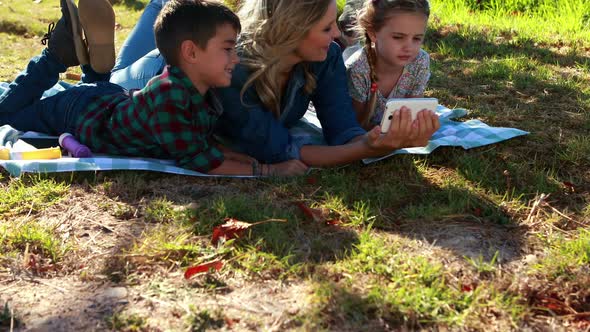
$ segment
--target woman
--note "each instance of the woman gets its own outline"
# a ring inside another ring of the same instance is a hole
[[[271,163],[294,159],[299,159],[309,166],[327,166],[343,164],[369,157],[381,156],[398,148],[407,147],[409,142],[419,137],[430,137],[438,128],[438,117],[434,115],[426,121],[411,123],[409,110],[403,109],[395,115],[389,131],[382,135],[378,125],[367,133],[357,123],[347,87],[345,69],[340,49],[333,40],[341,34],[336,26],[337,8],[335,0],[245,0],[239,14],[242,24],[239,49],[241,62],[234,68],[231,87],[217,90],[225,110],[218,124],[220,132],[233,141],[237,148],[262,162]],[[141,76],[132,84],[141,85],[141,79],[157,72],[160,58],[153,52],[139,60],[138,55],[148,53],[148,48],[154,46],[152,35],[148,32],[163,0],[152,0],[122,50],[115,69],[130,65],[121,73]],[[291,136],[288,129],[304,116],[311,100],[314,105],[323,130],[324,137],[330,146],[309,145],[305,141]],[[142,86],[129,86],[129,76],[115,72],[110,80],[127,87],[138,88]]]

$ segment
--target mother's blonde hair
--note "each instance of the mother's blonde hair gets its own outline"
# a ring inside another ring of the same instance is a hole
[[[247,67],[251,73],[240,93],[242,98],[246,90],[253,85],[263,105],[272,112],[278,118],[281,112],[281,105],[282,91],[279,83],[281,71],[285,69],[281,65],[281,59],[294,53],[300,43],[307,35],[309,31],[326,13],[328,6],[335,0],[245,0],[238,14],[242,24],[242,28],[239,45],[241,63]],[[312,93],[316,86],[316,79],[310,71],[308,64],[303,63],[306,82],[304,89],[307,93]]]

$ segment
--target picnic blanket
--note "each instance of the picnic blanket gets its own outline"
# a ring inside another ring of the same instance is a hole
[[[474,119],[463,122],[453,121],[452,119],[463,117],[468,114],[467,110],[460,108],[454,109],[450,109],[442,105],[438,105],[436,112],[439,116],[441,126],[437,132],[433,135],[427,146],[421,147],[398,149],[387,155],[377,158],[371,158],[363,159],[363,164],[369,164],[392,156],[398,154],[428,154],[440,146],[458,146],[468,149],[484,146],[513,138],[519,136],[528,134],[528,132],[514,128],[498,127],[491,127],[479,120]],[[321,126],[314,112],[306,112],[304,118],[291,131],[291,135],[301,137],[310,144],[326,144],[321,133]]]
[[[143,170],[193,176],[220,177],[219,175],[210,175],[182,168],[175,166],[173,160],[165,160],[104,155],[96,155],[91,158],[76,158],[64,157],[60,159],[42,160],[0,160],[0,167],[4,168],[13,176],[19,176],[24,172],[41,173],[83,171],[130,170]],[[452,119],[467,115],[467,111],[463,109],[450,109],[439,104],[436,112],[440,115],[441,127],[433,136],[428,145],[424,147],[400,149],[380,158],[363,159],[363,163],[368,164],[390,157],[396,154],[428,154],[440,146],[459,146],[468,149],[495,143],[515,137],[528,134],[528,132],[513,128],[491,127],[478,120],[470,120],[463,122],[452,121]],[[309,110],[296,126],[290,129],[291,134],[308,144],[326,144],[323,138],[321,127],[314,110],[311,106]],[[0,146],[7,147],[12,147],[23,139],[44,139],[57,141],[57,137],[36,133],[23,133],[5,125],[0,127]],[[59,83],[44,94],[45,98],[67,87]],[[0,83],[0,95],[6,86],[6,83]],[[251,176],[231,176],[235,177],[253,177]]]

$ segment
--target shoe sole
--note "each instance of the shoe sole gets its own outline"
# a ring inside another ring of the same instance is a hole
[[[87,49],[82,36],[83,30],[80,21],[78,10],[76,6],[72,0],[65,0],[70,18],[71,25],[72,31],[72,36],[74,43],[75,48],[75,52],[79,62],[81,65],[89,63]]]
[[[81,25],[83,29],[87,44],[90,64],[94,71],[98,73],[109,73],[115,64],[115,47],[114,43],[115,33],[115,14],[109,0],[79,0],[78,5]]]

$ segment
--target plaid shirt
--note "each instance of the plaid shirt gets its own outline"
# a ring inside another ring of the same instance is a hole
[[[164,159],[174,159],[178,166],[205,173],[219,166],[223,161],[223,153],[212,144],[212,131],[221,112],[221,107],[211,92],[208,94],[214,106],[210,107],[185,74],[178,67],[168,66],[162,74],[151,79],[146,87],[132,95],[126,94],[109,95],[98,98],[88,105],[87,110],[77,121],[77,136],[82,144],[89,146],[94,152]]]

